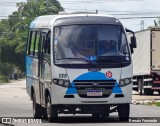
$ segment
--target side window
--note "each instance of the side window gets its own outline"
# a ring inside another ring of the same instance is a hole
[[[46,54],[50,54],[50,35],[52,34],[48,33],[46,37],[46,39],[44,47],[44,53]]]
[[[28,36],[27,42],[26,53],[28,55],[30,55],[30,49],[31,43],[32,31],[29,31]]]
[[[40,32],[37,32],[35,42],[35,52],[34,54],[37,58],[38,54],[38,47],[40,40]]]
[[[36,33],[37,32],[33,31],[31,36],[30,45],[30,55],[34,56],[34,50],[35,48],[34,49],[35,43],[34,44],[36,37]]]
[[[43,48],[45,40],[45,38],[44,34],[41,34],[41,52],[44,53],[44,48]]]

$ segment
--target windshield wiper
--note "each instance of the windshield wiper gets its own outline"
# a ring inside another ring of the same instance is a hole
[[[126,65],[122,62],[112,59],[100,58],[101,59],[97,59],[97,61],[105,61],[113,63],[117,63],[117,64],[121,65],[121,67],[125,66]]]
[[[67,57],[69,58],[61,58],[56,60],[62,60],[69,59],[73,60],[72,59],[78,60],[82,60],[87,62],[93,66],[96,67],[96,65],[91,61],[87,59],[83,58],[73,58]]]

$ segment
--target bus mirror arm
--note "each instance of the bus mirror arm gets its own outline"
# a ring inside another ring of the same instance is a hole
[[[132,35],[130,38],[131,43],[130,46],[132,49],[133,51],[133,48],[136,48],[137,47],[136,38],[134,32],[126,28],[126,32],[130,32]],[[134,53],[132,51],[130,52]]]

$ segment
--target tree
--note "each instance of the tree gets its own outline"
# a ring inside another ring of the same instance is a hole
[[[12,15],[9,16],[8,19],[4,19],[0,21],[0,63],[9,63],[14,65],[20,69],[20,70],[24,71],[24,52],[25,48],[26,38],[28,32],[29,26],[32,20],[33,20],[38,16],[43,15],[56,14],[60,11],[63,11],[63,9],[60,4],[57,0],[27,0],[26,4],[25,2],[17,3],[18,11],[13,12]]]
[[[154,26],[150,26],[147,28],[160,28],[160,18],[159,16],[158,20],[154,20]]]

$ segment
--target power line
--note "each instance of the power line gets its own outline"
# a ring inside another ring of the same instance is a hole
[[[95,1],[91,0],[85,0],[85,3],[101,3],[114,2],[124,2],[133,1],[137,1],[137,2],[142,0],[93,0]],[[60,1],[60,3],[71,4],[80,3],[84,3],[84,1],[82,0],[76,1],[78,0],[70,0],[66,1]]]
[[[142,19],[149,18],[147,19],[152,18],[160,18],[157,16],[152,16],[154,17],[150,16],[141,16],[137,17],[116,17],[119,19]],[[4,18],[9,16],[0,16],[0,17]],[[17,17],[17,18],[22,16],[11,16],[13,17]]]
[[[1,6],[12,6],[16,7],[16,5],[2,5],[4,4],[0,5]]]
[[[155,14],[153,15],[159,14],[160,16],[160,10],[152,11],[154,10],[150,11],[123,11],[119,10],[115,11],[105,10],[97,10],[100,12],[106,12],[112,15],[149,15],[153,14],[151,15]],[[86,11],[86,9],[75,9],[65,8],[63,9],[69,10],[73,10]],[[91,10],[87,9],[87,11],[97,11],[95,10]]]
[[[157,16],[153,17],[149,17],[145,16],[147,17],[123,17],[125,18],[122,17],[117,19],[142,19],[149,18],[147,19],[152,18],[160,18]]]

